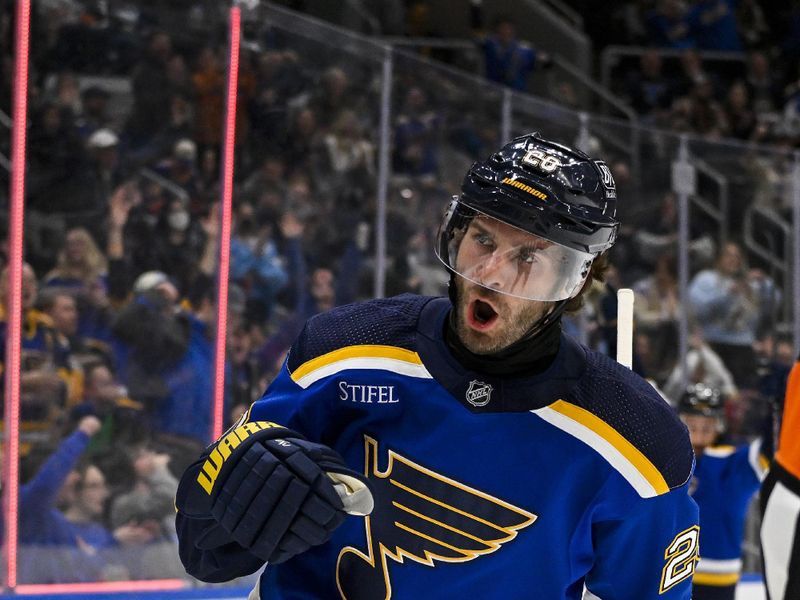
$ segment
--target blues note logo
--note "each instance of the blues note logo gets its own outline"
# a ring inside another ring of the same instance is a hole
[[[337,585],[344,600],[388,599],[392,597],[391,575],[393,570],[401,568],[406,559],[434,568],[438,562],[450,563],[467,562],[497,551],[517,536],[518,531],[532,524],[538,518],[533,514],[426,468],[390,450],[386,469],[382,472],[378,466],[378,443],[365,435],[366,472],[375,493],[376,506],[372,514],[365,518],[366,550],[347,546],[340,551],[337,564]]]

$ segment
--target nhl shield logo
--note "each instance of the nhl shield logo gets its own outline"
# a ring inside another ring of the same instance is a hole
[[[491,385],[472,379],[466,392],[466,398],[468,402],[474,406],[479,407],[485,406],[489,403],[493,389]]]

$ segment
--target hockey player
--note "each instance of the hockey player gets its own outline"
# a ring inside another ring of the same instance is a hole
[[[694,458],[685,427],[651,386],[613,360],[590,351],[561,332],[560,316],[601,271],[598,257],[612,246],[617,232],[615,184],[604,162],[533,134],[517,138],[469,170],[440,227],[437,254],[451,275],[450,299],[408,295],[345,306],[311,318],[290,351],[281,373],[247,415],[183,475],[176,502],[181,557],[189,573],[206,581],[221,581],[252,573],[268,562],[251,599],[320,598],[369,599],[449,598],[575,600],[587,589],[605,600],[688,600],[698,551],[697,507],[687,493]],[[333,482],[354,492],[343,497],[350,512],[369,516],[347,518]]]
[[[760,535],[768,596],[769,600],[792,600],[800,597],[800,435],[800,357],[790,373],[786,391],[778,447],[768,475],[763,484],[760,499],[762,522]]]
[[[733,600],[742,565],[741,550],[746,514],[751,501],[766,473],[769,461],[761,452],[761,439],[736,447],[728,445],[714,445],[724,429],[723,403],[720,391],[699,382],[688,387],[679,401],[678,409],[681,418],[687,426],[697,463],[689,491],[700,509],[701,531],[700,541],[701,557],[694,576],[693,600]]]

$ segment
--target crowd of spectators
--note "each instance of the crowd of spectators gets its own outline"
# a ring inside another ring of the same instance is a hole
[[[32,56],[23,303],[21,583],[40,583],[182,576],[170,524],[175,479],[210,439],[216,311],[216,264],[220,221],[219,180],[227,62],[225,28],[212,3],[132,6],[67,0],[48,0],[36,4]],[[381,64],[334,44],[246,23],[239,78],[225,397],[226,422],[231,422],[264,391],[307,318],[321,311],[373,295]],[[632,285],[637,295],[636,369],[674,397],[685,379],[676,346],[678,321],[687,309],[697,318],[686,378],[718,381],[739,420],[731,435],[748,435],[748,415],[776,395],[783,367],[792,360],[790,343],[772,332],[782,290],[762,269],[747,267],[739,244],[723,244],[699,221],[691,232],[694,273],[688,308],[680,305],[676,271],[677,213],[674,195],[666,194],[631,220],[613,256],[608,281],[566,325],[597,349],[614,353],[615,288]],[[385,293],[444,294],[447,275],[432,259],[433,240],[446,198],[457,191],[466,166],[499,145],[499,103],[452,77],[405,58],[395,65]],[[685,54],[683,87],[639,85],[638,111],[686,111],[683,118],[723,134],[748,128],[747,102],[769,102],[780,89],[769,63],[761,64],[724,109],[714,104],[715,91],[696,54]],[[10,113],[13,2],[4,2],[0,14],[0,110]],[[631,189],[629,156],[601,147],[616,176],[622,203]],[[515,33],[500,19],[482,47],[493,52]],[[5,347],[7,270],[0,277],[1,354]],[[575,144],[544,113],[539,120],[546,134]],[[659,78],[658,55],[648,55],[648,77]],[[517,87],[500,64],[496,81]]]

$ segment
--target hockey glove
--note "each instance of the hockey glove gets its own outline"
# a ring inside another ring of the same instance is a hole
[[[211,449],[207,456],[191,466],[183,476],[179,486],[176,503],[179,510],[188,516],[212,518],[240,545],[262,560],[276,565],[316,545],[325,543],[346,517],[345,506],[337,488],[351,507],[351,514],[368,514],[372,507],[372,498],[363,477],[346,466],[341,456],[329,447],[308,441],[295,432],[268,422],[246,423],[226,434]]]

